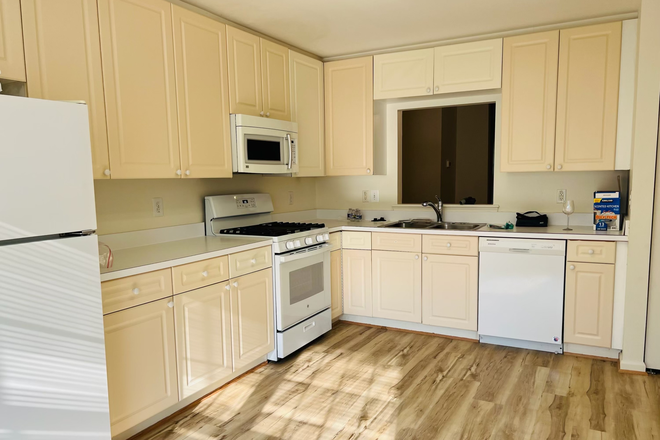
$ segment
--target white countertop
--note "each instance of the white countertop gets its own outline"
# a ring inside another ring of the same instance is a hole
[[[389,222],[378,222],[366,221],[354,222],[346,220],[314,219],[313,221],[325,224],[332,233],[341,230],[406,233],[421,234],[476,236],[503,237],[516,238],[578,240],[617,241],[628,242],[628,236],[624,235],[622,231],[596,231],[590,226],[572,226],[573,231],[564,231],[565,226],[531,227],[515,227],[509,230],[493,229],[486,227],[471,231],[459,230],[425,229],[412,229],[390,228],[380,227],[384,224]]]
[[[270,238],[224,237],[210,237],[203,236],[192,238],[117,250],[113,252],[114,261],[113,268],[101,268],[101,281],[106,281],[202,260],[265,246],[269,246],[273,243]]]

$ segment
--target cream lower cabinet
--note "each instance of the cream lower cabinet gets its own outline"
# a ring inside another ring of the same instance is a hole
[[[343,314],[342,293],[342,250],[336,250],[331,252],[331,315],[332,319],[335,319]]]
[[[422,263],[420,253],[385,251],[374,251],[372,253],[372,270],[373,280],[372,289],[373,317],[392,319],[413,322],[421,322],[422,290]]]
[[[176,328],[177,358],[179,385],[179,391],[182,399],[230,376],[233,372],[231,326],[230,286],[229,282],[224,282],[183,293],[174,297],[174,307]]]
[[[21,23],[21,4],[20,0],[0,0],[0,79],[25,82],[26,77],[24,57],[23,38]]]
[[[232,338],[233,366],[235,370],[242,368],[267,354],[274,349],[274,335],[272,277],[272,269],[269,268],[240,277],[231,279]]]
[[[365,250],[343,249],[342,258],[343,309],[343,313],[370,317],[373,316],[372,305],[372,271],[371,250]]]
[[[445,255],[425,255],[423,256],[422,277],[422,324],[477,331],[478,294],[478,257]]]
[[[564,321],[564,342],[592,346],[610,348],[612,337],[613,302],[614,294],[614,264],[607,264],[568,262],[566,274]]]
[[[176,358],[173,303],[171,297],[104,316],[106,356],[110,409],[111,429],[114,436],[157,414],[178,402]]]
[[[325,97],[325,131],[326,175],[331,176],[354,175],[373,175],[373,169],[373,61],[372,57],[358,58],[324,63]]]

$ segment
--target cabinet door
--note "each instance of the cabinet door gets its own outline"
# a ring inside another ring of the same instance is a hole
[[[181,165],[184,178],[213,178],[232,177],[232,167],[226,56],[226,33],[224,24],[172,4],[174,32],[175,63],[180,137]]]
[[[298,158],[299,168],[298,177],[315,176],[321,176],[325,175],[324,154],[324,116],[323,63],[319,61],[290,50],[290,79],[291,101],[291,120],[298,123]]]
[[[21,7],[20,0],[0,0],[0,78],[9,80],[25,82],[26,78],[21,20]]]
[[[378,317],[413,322],[421,322],[422,284],[422,263],[419,253],[384,251],[372,251],[373,292],[373,316]]]
[[[502,114],[501,159],[500,168],[502,172],[529,171],[552,171],[554,167],[556,102],[559,44],[559,30],[541,33],[505,38],[503,45],[502,91]]]
[[[476,331],[477,327],[478,293],[478,257],[449,256],[437,255],[423,255],[423,261],[422,320],[424,324]]]
[[[568,263],[566,274],[564,333],[564,342],[608,348],[611,348],[614,287],[614,265],[608,264],[584,263]]]
[[[22,0],[22,12],[28,97],[53,100],[86,101],[89,114],[92,151],[93,173],[95,179],[110,179],[110,171],[107,132],[97,8],[97,0]]]
[[[108,315],[104,316],[106,356],[110,407],[112,437],[166,409],[178,401],[175,344],[173,304],[171,297]]]
[[[290,97],[289,84],[290,80],[289,75],[289,50],[285,47],[267,40],[261,39],[261,53],[263,105],[263,109],[265,116],[280,120],[291,120]]]
[[[374,56],[374,99],[383,99],[429,95],[433,94],[434,49],[422,49],[410,51],[379,55]]]
[[[591,26],[561,30],[557,103],[557,115],[555,169],[563,171],[614,170],[616,138],[621,41],[621,22],[616,22]]]
[[[365,316],[373,316],[372,309],[372,278],[371,251],[359,250],[343,250],[342,259],[342,269],[343,297],[344,313],[349,314]]]
[[[331,306],[332,320],[338,317],[343,313],[342,294],[342,263],[341,250],[331,251]]]
[[[99,20],[101,35],[101,48],[107,115],[109,148],[112,178],[175,178],[181,174],[180,165],[172,33],[171,8],[169,3],[163,0],[99,0]]]
[[[373,103],[372,56],[353,59],[324,63],[325,92],[326,150],[326,174],[330,176],[347,175],[371,175],[373,167]]]
[[[227,48],[229,72],[229,93],[230,113],[252,115],[256,116],[263,115],[261,72],[260,38],[254,35],[227,25]]]
[[[182,399],[211,385],[218,383],[232,374],[231,327],[230,286],[228,281],[195,290],[174,297],[175,323],[176,327],[177,359],[179,383],[179,391]]]
[[[273,294],[272,289],[272,270],[271,268],[230,280],[231,286],[232,336],[233,367],[235,371],[240,369],[271,352],[274,348]]]
[[[502,38],[446,46],[436,47],[434,54],[434,93],[438,94],[501,88],[502,52]]]

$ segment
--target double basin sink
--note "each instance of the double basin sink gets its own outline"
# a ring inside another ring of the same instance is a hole
[[[460,230],[469,231],[476,230],[486,225],[483,223],[475,223],[453,222],[437,222],[426,219],[412,219],[410,220],[404,220],[382,224],[378,227],[389,228],[412,229],[432,229],[455,230]]]

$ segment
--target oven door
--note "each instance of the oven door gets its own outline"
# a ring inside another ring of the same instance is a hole
[[[235,142],[237,165],[236,171],[246,173],[277,174],[284,174],[297,172],[297,167],[294,150],[296,141],[296,134],[277,130],[252,127],[236,127],[236,138]]]
[[[323,244],[299,251],[275,256],[275,284],[277,319],[277,331],[283,331],[297,323],[331,306],[330,279],[330,245]]]

